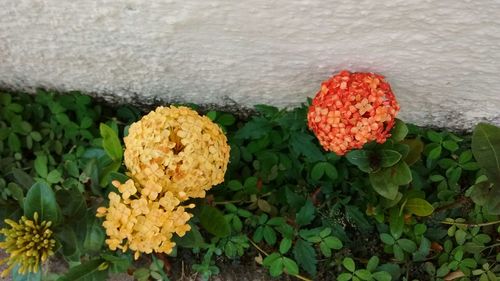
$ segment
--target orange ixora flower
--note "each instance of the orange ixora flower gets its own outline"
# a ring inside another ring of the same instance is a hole
[[[129,175],[144,188],[140,192],[151,200],[155,200],[159,195],[169,191],[176,197],[182,201],[192,197],[205,197],[205,191],[217,184],[223,182],[229,159],[230,148],[226,137],[218,125],[205,116],[201,116],[195,111],[186,107],[179,107],[171,106],[158,108],[130,126],[128,136],[124,138],[125,146],[125,164],[130,171]]]
[[[323,148],[328,151],[332,151],[341,156],[353,149],[360,149],[366,142],[374,141],[383,144],[390,135],[390,131],[394,124],[396,115],[399,110],[399,106],[389,85],[381,75],[373,73],[353,73],[344,70],[322,83],[321,88],[313,100],[307,115],[309,128],[314,132]]]

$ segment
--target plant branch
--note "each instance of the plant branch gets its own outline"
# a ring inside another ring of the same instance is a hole
[[[475,224],[467,223],[463,223],[448,221],[441,221],[442,224],[452,225],[470,227],[480,227],[487,226],[491,225],[500,224],[500,220],[495,221],[490,222]]]

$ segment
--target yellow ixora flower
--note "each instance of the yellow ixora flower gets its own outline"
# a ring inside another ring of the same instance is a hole
[[[140,120],[130,126],[128,136],[124,138],[125,148],[125,164],[129,171],[129,175],[137,181],[143,189],[141,193],[153,200],[165,192],[172,192],[179,200],[183,201],[193,197],[205,197],[205,191],[217,184],[223,182],[229,159],[230,148],[226,137],[218,125],[205,116],[201,116],[195,111],[186,107],[171,107],[159,107],[145,116]]]
[[[2,272],[1,277],[6,277],[15,266],[19,265],[18,274],[24,274],[31,272],[38,272],[40,265],[46,261],[50,256],[54,254],[53,250],[56,242],[53,238],[53,233],[51,229],[52,221],[38,221],[38,213],[34,212],[33,220],[30,220],[24,216],[17,222],[7,219],[5,221],[11,228],[1,228],[0,231],[5,237],[5,241],[0,243],[0,248],[4,249],[10,256],[7,259],[0,262],[1,263],[7,262],[8,268]]]
[[[123,184],[116,181],[112,182],[122,194],[121,196],[113,192],[109,193],[109,208],[101,207],[97,209],[97,217],[105,217],[103,224],[108,238],[106,242],[111,250],[115,250],[120,249],[124,251],[130,250],[135,252],[134,256],[136,260],[142,253],[150,253],[155,252],[170,253],[175,245],[171,240],[175,232],[179,236],[181,236],[191,229],[188,222],[192,215],[186,212],[186,208],[193,208],[194,204],[186,206],[179,206],[180,202],[172,192],[165,192],[158,196],[153,200],[148,196],[144,194],[136,194],[135,192],[137,185],[133,180],[129,180]]]

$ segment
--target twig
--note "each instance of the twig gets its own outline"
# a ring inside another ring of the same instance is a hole
[[[466,223],[462,223],[450,221],[441,221],[442,224],[452,225],[470,227],[480,227],[487,226],[491,225],[500,224],[500,220],[495,221],[489,222],[477,224]]]
[[[260,252],[266,256],[270,255],[262,249],[252,240],[248,237],[247,237],[250,243]],[[312,281],[312,280],[298,274],[292,274],[286,273],[293,276],[301,280],[306,281]]]

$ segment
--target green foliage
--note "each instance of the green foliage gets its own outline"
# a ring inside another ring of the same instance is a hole
[[[341,157],[323,150],[306,125],[307,106],[284,110],[260,104],[250,120],[242,120],[227,112],[210,111],[206,114],[226,132],[231,149],[230,162],[224,183],[212,189],[205,199],[198,199],[190,223],[192,230],[182,237],[174,237],[177,247],[171,255],[192,254],[191,270],[202,280],[208,280],[222,270],[221,263],[255,260],[268,270],[271,276],[289,275],[312,280],[493,280],[500,274],[500,256],[497,251],[500,232],[499,156],[499,127],[480,123],[472,135],[458,136],[452,133],[416,127],[397,120],[390,137],[384,144],[370,143]],[[78,93],[62,95],[41,91],[34,95],[0,93],[0,219],[9,218],[17,219],[22,215],[32,216],[36,210],[44,220],[53,220],[58,254],[68,262],[70,269],[58,280],[105,280],[110,274],[132,270],[136,280],[170,280],[164,256],[149,254],[139,265],[132,262],[130,253],[110,252],[104,242],[106,237],[101,220],[95,217],[96,207],[105,204],[107,194],[115,189],[110,183],[114,178],[125,182],[122,139],[127,133],[128,126],[142,115],[141,111],[129,105],[113,108],[99,104]],[[33,277],[15,275],[15,281]]]

